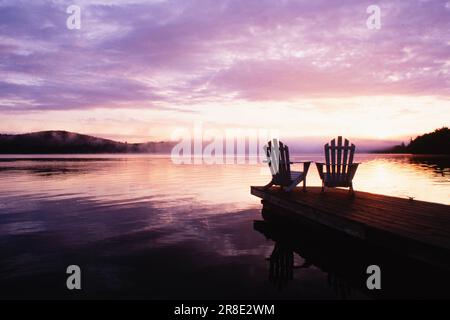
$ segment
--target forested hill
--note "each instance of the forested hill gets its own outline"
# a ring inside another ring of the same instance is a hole
[[[137,143],[131,144],[75,133],[64,131],[43,131],[31,133],[12,135],[4,134],[0,135],[0,154],[75,154],[79,153],[83,154],[90,153],[169,153],[173,145],[171,142],[159,142]]]
[[[442,127],[444,128],[437,129],[433,132],[421,135],[410,141],[409,145],[403,144],[399,145],[389,149],[376,151],[379,153],[400,153],[423,154],[441,154],[450,155],[450,129],[447,127]]]

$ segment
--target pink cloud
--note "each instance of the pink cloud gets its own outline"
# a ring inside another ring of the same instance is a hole
[[[0,85],[0,110],[59,109],[83,109],[101,106],[115,108],[137,107],[163,108],[229,99],[230,95],[243,100],[279,100],[303,97],[334,97],[354,95],[435,95],[448,97],[450,88],[448,31],[450,27],[449,11],[445,1],[379,1],[382,11],[382,29],[375,31],[365,28],[366,11],[369,1],[348,1],[196,0],[172,0],[163,2],[113,1],[108,4],[85,5],[83,28],[77,33],[65,29],[65,8],[70,2],[34,1],[32,5],[24,2],[6,1],[0,5],[0,34],[2,38],[0,72],[14,72],[17,81],[1,80]],[[41,79],[38,85],[32,86],[21,84],[21,73],[24,78],[32,76]],[[32,101],[28,103],[1,104],[5,101]]]

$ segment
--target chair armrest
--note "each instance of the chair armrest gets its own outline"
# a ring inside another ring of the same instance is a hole
[[[303,171],[305,176],[307,175],[309,168],[312,162],[313,161],[292,161],[294,162],[290,162],[290,164],[299,164],[303,163]]]
[[[354,163],[349,165],[348,165],[349,167],[348,172],[349,174],[349,178],[351,182],[356,173],[358,167],[360,163]]]
[[[304,172],[304,173],[305,178],[307,174],[310,166],[312,162],[313,161],[305,161],[303,162]]]
[[[324,179],[324,170],[323,172],[324,166],[326,164],[317,162],[315,163],[320,177],[323,182]]]

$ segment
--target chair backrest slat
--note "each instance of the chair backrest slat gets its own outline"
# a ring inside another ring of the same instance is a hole
[[[284,145],[285,163],[286,170],[287,176],[288,177],[290,178],[291,174],[290,166],[290,162],[289,147],[286,145]]]
[[[349,165],[353,164],[353,160],[355,149],[355,145],[353,144],[351,144],[350,152]]]
[[[283,181],[288,174],[288,170],[290,170],[291,169],[286,166],[286,156],[285,149],[286,151],[285,145],[281,142],[279,142],[280,159],[279,166],[279,172],[282,180],[283,178]]]
[[[264,147],[269,167],[273,176],[275,175],[275,172],[273,167],[272,166],[272,159],[271,155],[272,149],[272,143],[273,142],[269,141],[267,147]]]
[[[336,149],[335,140],[334,138],[331,142],[331,166],[333,179],[335,178],[336,172]]]
[[[349,145],[349,140],[347,139],[345,139],[344,146],[343,164],[342,172],[345,176],[348,172],[348,168],[347,164]]]
[[[337,178],[339,178],[341,173],[341,164],[342,146],[342,137],[340,136],[338,137],[337,152],[337,166],[336,170]]]
[[[330,154],[329,156],[330,148],[328,142],[324,147],[325,155],[326,170],[329,174],[330,170],[331,172],[330,167]]]

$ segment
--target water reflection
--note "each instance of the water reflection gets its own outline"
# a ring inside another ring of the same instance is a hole
[[[219,206],[226,211],[254,208],[258,201],[249,192],[249,185],[265,185],[270,177],[267,165],[174,165],[169,158],[152,156],[92,157],[85,156],[78,158],[71,157],[50,158],[46,157],[28,158],[0,158],[0,203],[6,197],[17,196],[21,198],[45,197],[48,199],[66,197],[84,197],[103,204],[120,203],[131,203],[148,200],[157,201],[161,206],[171,207],[180,203],[193,206],[208,206],[214,213]],[[403,197],[414,197],[415,199],[450,204],[450,173],[448,157],[422,157],[406,155],[380,155],[358,154],[356,161],[363,162],[354,180],[356,190]],[[308,185],[321,185],[317,172],[311,169],[308,176]],[[293,160],[305,160],[322,161],[322,155],[311,154],[293,158]]]
[[[84,297],[107,298],[135,297],[156,299],[161,298],[270,298],[303,299],[363,298],[368,295],[361,286],[365,274],[361,264],[355,264],[355,254],[351,253],[352,241],[336,240],[304,228],[282,229],[267,221],[257,228],[264,233],[254,232],[252,221],[260,218],[260,200],[250,195],[249,185],[265,185],[270,176],[265,165],[173,165],[168,157],[144,156],[70,156],[11,157],[0,159],[0,284],[3,289],[0,298],[43,297],[66,297],[67,293],[60,278],[61,272],[65,276],[65,266],[76,262],[82,266],[89,285],[83,289]],[[417,162],[408,156],[360,155],[357,161],[364,162],[355,179],[355,189],[397,196],[413,196],[419,199],[450,204],[449,168],[439,162]],[[307,185],[321,185],[317,172],[311,169]],[[322,160],[322,155],[306,155],[293,160]],[[357,254],[365,264],[374,262],[360,250]],[[418,274],[408,274],[416,280]]]
[[[264,206],[262,212],[264,220],[254,221],[254,229],[263,234],[274,242],[268,268],[269,280],[277,285],[278,289],[282,290],[295,278],[297,269],[316,267],[327,274],[327,283],[339,299],[370,297],[375,299],[432,298],[450,298],[450,279],[449,270],[415,261],[390,251],[372,246],[348,236],[343,235],[331,230],[290,214],[281,209]],[[380,266],[382,277],[382,290],[369,290],[366,285],[367,277],[366,270],[369,265],[376,265]],[[297,259],[304,261],[299,266],[293,262]]]
[[[307,268],[311,266],[311,263],[305,261],[300,265],[295,265],[294,260],[294,253],[293,249],[289,247],[289,245],[282,242],[283,241],[279,241],[275,243],[273,250],[269,259],[270,264],[269,273],[269,280],[276,285],[280,291],[289,281],[293,279],[294,270],[296,269]]]
[[[442,156],[426,156],[416,155],[409,157],[409,162],[412,164],[419,165],[423,169],[428,170],[432,170],[439,175],[443,177],[450,177],[450,157]]]

